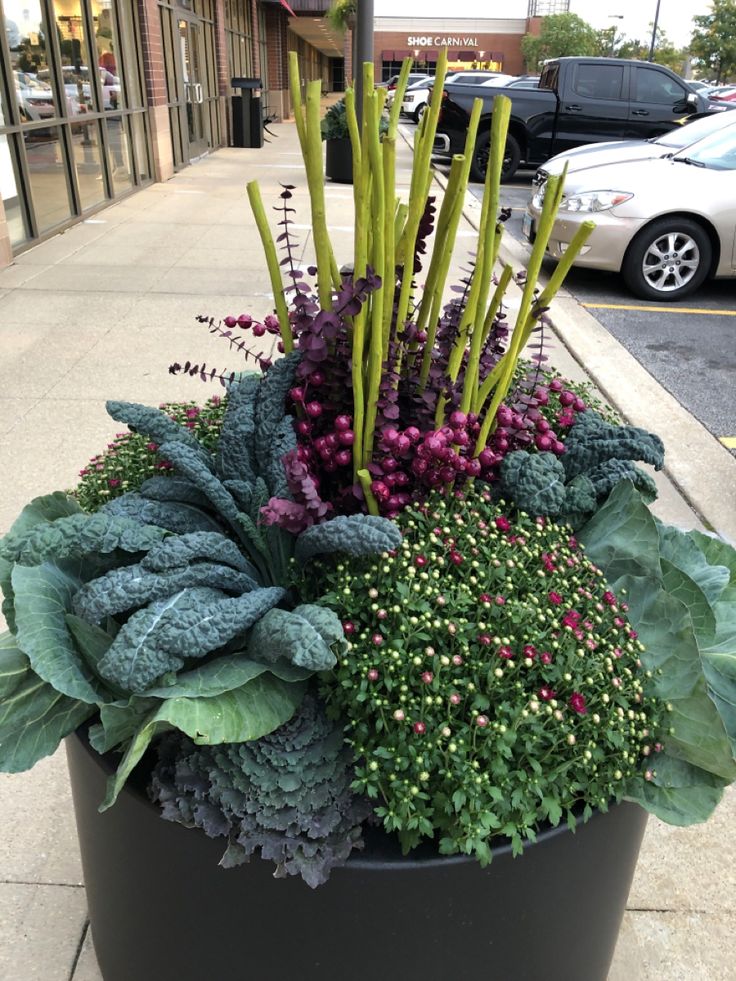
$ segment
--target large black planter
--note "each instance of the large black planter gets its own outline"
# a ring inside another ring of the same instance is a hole
[[[80,732],[66,741],[94,946],[105,981],[398,981],[606,981],[646,822],[646,813],[628,803],[596,816],[573,835],[566,827],[547,831],[516,860],[506,848],[499,848],[487,870],[462,857],[440,857],[430,852],[404,859],[392,840],[376,832],[364,852],[333,873],[327,884],[313,891],[298,878],[273,879],[273,866],[259,860],[230,871],[217,867],[224,846],[202,834],[162,820],[139,787],[127,787],[114,807],[100,816],[97,810],[112,763],[93,752]]]
[[[326,177],[334,182],[353,184],[352,153],[352,146],[349,138],[331,139],[326,141],[326,154],[325,171]]]

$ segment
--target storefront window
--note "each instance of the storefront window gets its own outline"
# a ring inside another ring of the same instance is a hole
[[[126,121],[124,117],[108,117],[105,121],[110,159],[110,167],[115,195],[122,193],[130,189],[132,181],[129,146]]]
[[[72,155],[82,209],[87,210],[103,202],[105,198],[105,192],[100,144],[99,124],[96,119],[88,122],[75,122],[71,126]]]
[[[21,245],[28,238],[17,183],[16,175],[8,137],[0,134],[0,189],[11,246]]]
[[[61,129],[57,127],[28,130],[23,134],[29,178],[39,234],[49,230],[67,220],[72,216],[62,145]]]
[[[23,3],[5,10],[5,20],[13,82],[19,122],[34,122],[57,116],[54,93],[51,86],[46,47],[47,32],[39,0],[27,0]],[[13,122],[6,111],[4,122],[7,126]]]
[[[53,6],[61,53],[62,81],[68,113],[73,117],[96,111],[95,88],[92,73],[95,69],[94,63],[90,60],[82,13],[81,0],[54,0]]]

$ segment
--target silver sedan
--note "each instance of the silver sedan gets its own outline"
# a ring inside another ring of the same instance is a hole
[[[560,259],[583,220],[593,220],[597,225],[574,265],[619,272],[632,293],[646,300],[673,301],[691,294],[709,277],[736,277],[736,120],[674,154],[657,158],[626,160],[580,169],[568,175],[562,204],[551,235],[547,253]],[[536,235],[546,186],[545,179],[535,189],[523,222],[524,232],[533,241]]]

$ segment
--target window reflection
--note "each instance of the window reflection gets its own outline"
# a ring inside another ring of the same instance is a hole
[[[73,163],[76,174],[78,190],[83,211],[103,202],[105,198],[105,192],[100,145],[99,125],[97,121],[90,120],[89,122],[76,122],[71,125]]]
[[[103,99],[103,109],[113,111],[125,107],[120,75],[121,71],[120,58],[121,43],[116,20],[113,13],[111,0],[90,0],[95,34],[95,45]]]
[[[130,158],[128,136],[125,121],[122,117],[108,117],[106,121],[110,168],[115,196],[132,188],[132,175],[130,165]]]
[[[15,94],[20,122],[38,121],[58,115],[53,91],[50,85],[50,76],[46,51],[46,30],[39,0],[24,0],[22,5],[6,10],[6,29]],[[10,123],[9,114],[5,112],[5,121]]]
[[[71,210],[64,165],[60,129],[55,127],[47,129],[26,131],[23,135],[33,200],[39,233],[50,229],[69,218],[71,214]]]
[[[135,151],[137,169],[136,178],[138,183],[142,183],[149,178],[149,171],[146,132],[143,114],[135,114],[130,117]]]
[[[68,113],[73,116],[81,115],[95,110],[94,95],[94,86],[91,79],[90,59],[81,6],[81,0],[54,0],[53,7],[61,54],[63,84]]]
[[[2,200],[11,245],[15,246],[25,241],[28,237],[23,216],[11,151],[7,136],[0,134],[0,196]]]

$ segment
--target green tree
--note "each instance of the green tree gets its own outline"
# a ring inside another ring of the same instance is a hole
[[[543,19],[539,35],[526,34],[521,43],[522,54],[529,70],[537,71],[544,61],[551,58],[566,56],[591,56],[599,54],[600,48],[598,32],[576,14],[567,14],[549,15]]]
[[[677,49],[664,30],[657,28],[653,61],[658,64],[663,65],[682,75],[686,53],[683,49]],[[643,60],[648,60],[651,41],[651,34],[646,40],[634,39],[624,39],[616,51],[616,56],[620,58]]]
[[[707,77],[713,77],[718,81],[724,80],[736,73],[736,0],[712,0],[711,13],[693,17],[696,28],[692,35],[690,45],[690,53],[697,61],[697,66],[701,74]]]

